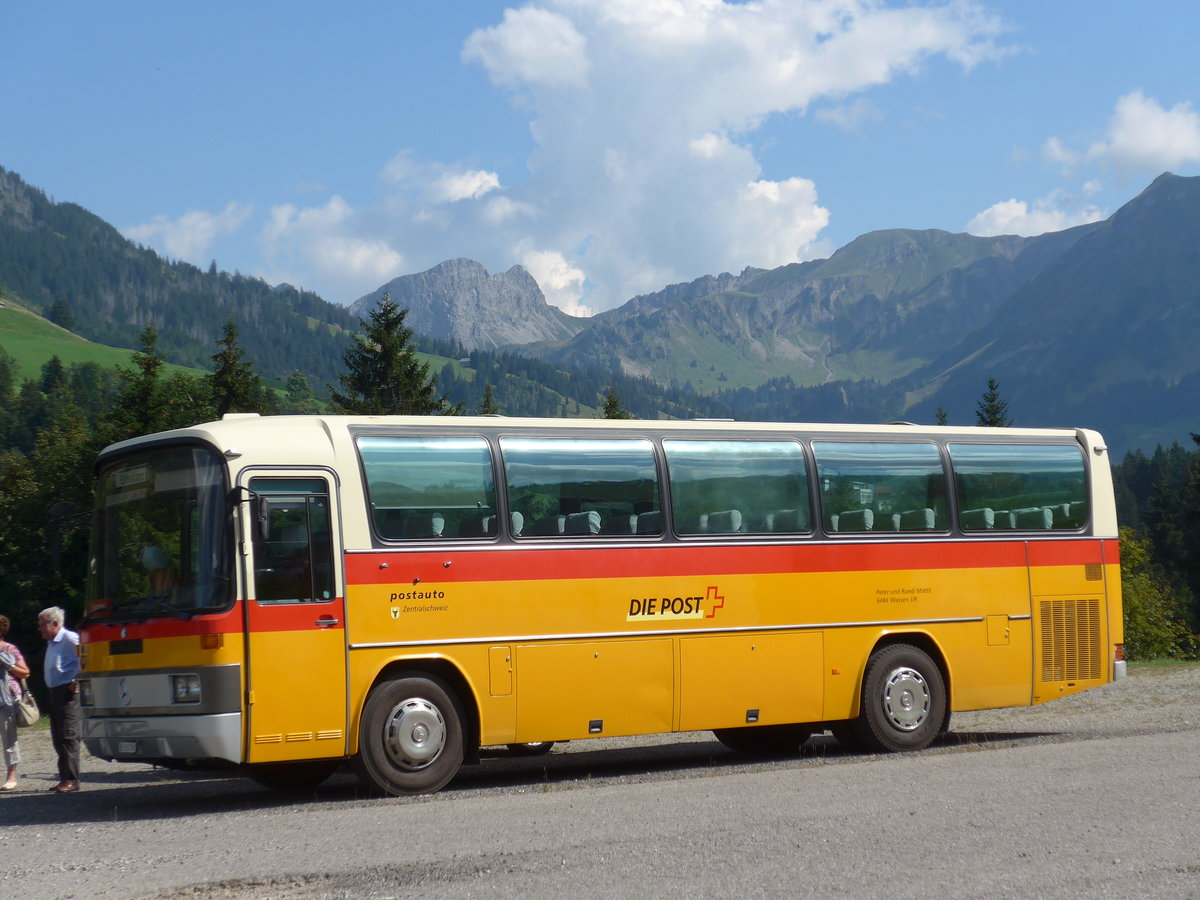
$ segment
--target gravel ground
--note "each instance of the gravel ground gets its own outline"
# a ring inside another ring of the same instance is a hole
[[[1139,666],[1123,681],[1037,707],[957,714],[948,737],[923,753],[886,756],[844,753],[828,735],[812,739],[800,755],[756,760],[726,751],[707,733],[572,742],[536,759],[516,759],[497,749],[435,796],[383,799],[366,796],[350,773],[338,774],[315,791],[274,793],[227,772],[182,772],[84,758],[82,793],[66,797],[45,794],[57,779],[46,727],[22,731],[21,791],[0,798],[0,887],[23,900],[76,897],[154,900],[338,900],[410,897],[563,897],[660,896],[692,899],[729,896],[1060,897],[1200,898],[1200,767],[1200,665]]]

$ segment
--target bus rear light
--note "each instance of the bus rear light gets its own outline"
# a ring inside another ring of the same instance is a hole
[[[201,699],[201,685],[199,675],[195,674],[172,675],[172,687],[173,703],[199,703]]]
[[[202,649],[209,650],[217,650],[223,648],[223,634],[204,634],[200,636]]]
[[[94,697],[92,683],[89,679],[82,679],[78,681],[80,701],[81,706],[90,707],[94,707]]]
[[[1120,662],[1125,660],[1125,645],[1121,643],[1114,645],[1114,661]]]

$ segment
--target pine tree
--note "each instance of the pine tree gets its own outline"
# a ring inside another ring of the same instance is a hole
[[[212,399],[217,419],[231,412],[261,412],[263,389],[260,377],[254,372],[251,364],[244,361],[245,352],[238,342],[238,334],[235,322],[231,317],[226,324],[223,336],[217,343],[220,348],[212,357],[214,367],[209,379]]]
[[[987,388],[980,401],[976,412],[977,424],[982,427],[1011,427],[1013,423],[1008,416],[1008,407],[1007,402],[1001,399],[997,382],[994,378],[989,378]]]
[[[299,370],[295,370],[288,378],[287,383],[286,406],[287,411],[294,414],[307,415],[319,414],[321,410],[321,404],[316,398],[306,375]]]
[[[157,349],[157,332],[151,323],[146,323],[139,337],[140,349],[132,355],[133,369],[120,368],[119,373],[123,383],[113,408],[113,415],[109,422],[110,432],[108,439],[114,441],[161,430],[160,386],[159,377],[165,360]]]
[[[369,314],[369,320],[360,320],[365,334],[354,336],[354,343],[343,353],[346,372],[338,377],[344,393],[330,385],[332,404],[336,412],[365,415],[403,415],[456,414],[460,411],[448,403],[446,397],[436,395],[436,379],[430,376],[428,364],[419,360],[412,342],[413,331],[403,325],[408,309],[400,309],[386,292],[379,306]]]
[[[495,415],[499,414],[499,409],[494,399],[493,387],[490,383],[486,385],[484,395],[479,410],[479,415]]]
[[[939,405],[935,412],[935,423],[939,426],[946,426],[948,423],[948,414],[943,406]]]
[[[41,375],[40,388],[43,394],[49,395],[58,389],[65,387],[67,382],[66,370],[60,358],[56,354],[41,367]]]
[[[58,298],[53,303],[48,312],[47,318],[53,323],[69,331],[73,331],[75,327],[75,322],[70,303],[64,298]]]
[[[627,411],[622,407],[620,399],[615,389],[615,386],[610,386],[608,393],[606,396],[603,408],[602,417],[606,419],[629,419],[633,418],[632,414]]]

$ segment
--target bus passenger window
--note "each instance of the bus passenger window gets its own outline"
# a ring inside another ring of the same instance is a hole
[[[508,487],[508,504],[514,519],[524,523],[519,535],[537,539],[653,535],[662,533],[657,473],[652,442],[643,438],[596,439],[506,438],[500,440]]]
[[[497,535],[496,503],[491,451],[483,437],[440,437],[360,436],[357,444],[362,461],[370,507],[371,521],[375,534],[384,541],[416,541],[491,538]]]
[[[676,531],[683,535],[724,534],[794,534],[811,532],[807,470],[802,446],[794,441],[738,440],[728,441],[668,439],[663,442],[669,474]]]
[[[943,532],[948,530],[945,474],[938,446],[931,443],[813,441],[813,450],[816,458],[824,525],[828,533],[896,532],[903,533]]]
[[[1003,530],[1079,530],[1090,521],[1082,450],[1075,444],[1052,445],[951,443],[949,448],[958,496],[959,526],[964,532]]]

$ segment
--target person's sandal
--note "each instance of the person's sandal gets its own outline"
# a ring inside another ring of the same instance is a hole
[[[0,791],[8,792],[17,790],[18,784],[15,780],[4,783],[0,788]]]

